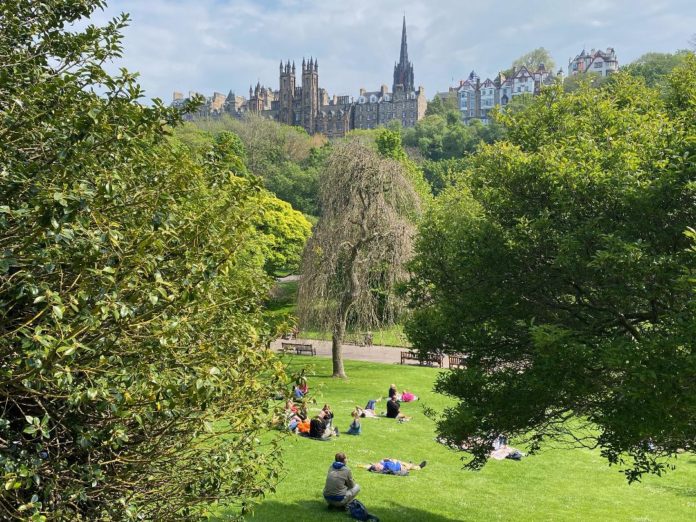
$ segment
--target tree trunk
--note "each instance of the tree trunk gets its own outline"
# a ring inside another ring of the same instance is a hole
[[[332,337],[332,349],[333,377],[338,378],[346,378],[343,362],[342,347],[345,331],[345,321],[340,319],[335,326]]]

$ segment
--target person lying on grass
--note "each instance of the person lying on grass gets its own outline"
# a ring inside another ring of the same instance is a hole
[[[420,470],[426,466],[427,461],[423,461],[417,465],[410,462],[403,462],[396,459],[386,458],[378,462],[367,465],[365,467],[368,471],[376,473],[400,475],[407,475],[410,470]]]
[[[353,415],[357,413],[360,418],[379,418],[375,411],[375,407],[377,402],[381,401],[381,399],[377,399],[375,400],[369,400],[365,408],[362,408],[356,405]]]
[[[341,507],[345,506],[356,497],[360,490],[360,486],[354,481],[351,470],[346,466],[347,456],[342,452],[335,454],[335,460],[328,470],[323,495],[325,500],[330,506]]]
[[[400,404],[395,395],[387,403],[387,412],[386,417],[396,419],[402,422],[411,420],[412,418],[405,415],[400,412]]]

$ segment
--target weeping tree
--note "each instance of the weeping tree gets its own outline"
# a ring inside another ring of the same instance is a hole
[[[369,329],[393,324],[402,304],[395,291],[397,284],[408,276],[403,264],[411,257],[414,230],[413,219],[419,212],[420,201],[404,162],[382,156],[365,144],[355,140],[337,145],[328,159],[321,177],[320,198],[322,217],[304,251],[298,301],[300,323],[305,326],[318,327],[332,332],[333,377],[346,378],[342,357],[342,345],[347,326]]]

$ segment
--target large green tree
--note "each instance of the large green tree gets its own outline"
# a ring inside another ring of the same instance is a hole
[[[265,346],[266,330],[259,308],[270,287],[259,251],[259,220],[264,214],[259,180],[247,174],[237,140],[221,139],[203,162],[167,136],[168,130],[180,116],[156,100],[149,107],[139,103],[143,93],[127,71],[112,77],[101,66],[120,55],[124,15],[102,27],[84,26],[82,20],[104,5],[102,0],[21,0],[0,3],[0,404],[0,517],[4,520],[198,520],[207,506],[219,500],[243,511],[274,482],[279,468],[275,443],[262,447],[257,438],[274,416],[266,394],[281,387],[285,376]]]
[[[567,95],[558,88],[544,91],[527,110],[502,115],[508,139],[483,148],[472,160],[465,182],[446,191],[420,228],[411,294],[414,314],[405,331],[418,350],[465,354],[466,368],[441,375],[436,389],[459,400],[446,411],[437,425],[441,435],[455,444],[465,444],[473,454],[472,467],[485,463],[492,441],[499,433],[527,439],[536,450],[546,438],[598,447],[609,463],[620,463],[630,481],[647,472],[662,473],[666,458],[682,450],[694,451],[696,429],[696,354],[696,310],[693,280],[696,262],[685,232],[696,220],[696,60],[690,58],[671,75],[668,97],[623,74],[599,89],[584,88]]]

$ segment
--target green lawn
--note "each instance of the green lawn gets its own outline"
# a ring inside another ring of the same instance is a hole
[[[309,385],[317,400],[310,413],[318,411],[324,402],[330,403],[336,413],[335,424],[344,431],[350,422],[349,414],[356,403],[362,405],[370,398],[384,396],[392,382],[421,396],[421,401],[402,405],[402,411],[414,417],[411,422],[402,424],[386,419],[363,419],[363,435],[356,437],[345,435],[326,443],[290,435],[284,443],[287,474],[277,488],[256,510],[253,521],[332,521],[351,520],[343,513],[326,510],[321,494],[326,473],[336,451],[344,451],[362,490],[358,498],[384,522],[438,522],[476,520],[681,521],[696,520],[696,457],[687,454],[677,460],[677,469],[662,478],[648,476],[642,483],[629,486],[617,468],[609,468],[596,451],[549,449],[520,461],[492,461],[480,472],[463,470],[459,454],[435,442],[433,422],[422,414],[423,405],[442,409],[448,400],[432,392],[432,385],[438,370],[347,361],[346,366],[350,379],[345,381],[330,379],[330,359],[311,359]],[[428,459],[427,467],[406,477],[380,476],[358,468],[357,464],[378,460],[388,456],[416,462]],[[291,360],[292,367],[307,363],[307,358]]]

